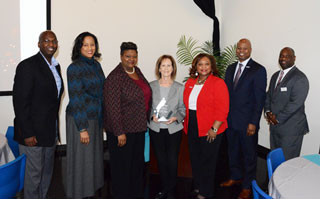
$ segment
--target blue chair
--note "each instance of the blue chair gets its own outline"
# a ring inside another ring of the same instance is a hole
[[[22,190],[24,186],[25,167],[26,161],[26,156],[27,155],[23,154],[16,159],[4,165],[0,166],[0,197],[1,199],[14,198],[16,194]]]
[[[8,143],[16,159],[19,155],[19,145],[14,139],[14,128],[13,126],[9,126],[6,133],[6,137],[8,141]]]
[[[285,159],[282,148],[278,148],[273,150],[267,155],[267,163],[268,175],[270,181],[272,175],[274,171],[279,165],[285,161]]]
[[[254,181],[253,179],[252,184],[253,198],[256,199],[272,199],[272,197],[268,195],[262,190],[261,189],[258,185],[255,179]]]

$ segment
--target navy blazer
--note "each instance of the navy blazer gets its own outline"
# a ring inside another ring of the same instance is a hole
[[[262,110],[264,106],[266,96],[266,92],[267,76],[265,68],[250,58],[237,84],[236,88],[234,88],[233,81],[236,68],[237,62],[233,63],[227,68],[225,76],[225,82],[227,86],[229,91],[230,101],[230,106],[228,118],[228,127],[237,130],[242,131],[246,131],[249,123],[254,124],[258,131]]]
[[[35,55],[20,62],[16,69],[13,88],[13,103],[15,115],[14,124],[14,139],[20,144],[25,145],[24,139],[35,136],[38,142],[36,146],[47,147],[52,147],[55,143],[59,124],[57,124],[61,97],[64,90],[62,78],[61,76],[60,65],[55,66],[61,78],[61,88],[59,96],[55,80],[53,75],[47,63],[39,52]]]

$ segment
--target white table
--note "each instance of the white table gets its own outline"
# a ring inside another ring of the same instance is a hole
[[[15,159],[15,158],[9,146],[6,138],[5,135],[4,135],[0,133],[0,166],[9,162]]]
[[[296,158],[286,161],[279,166],[274,172],[272,177],[269,182],[269,195],[274,198],[279,199],[311,199],[320,198],[320,154],[314,154],[316,155],[304,156]]]

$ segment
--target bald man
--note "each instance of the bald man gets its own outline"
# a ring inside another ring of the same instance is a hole
[[[20,62],[16,69],[13,90],[13,103],[15,115],[14,124],[14,138],[19,144],[20,154],[24,153],[27,157],[25,173],[24,190],[24,199],[45,199],[50,185],[54,162],[54,155],[57,139],[58,141],[58,115],[62,93],[64,89],[60,70],[60,66],[53,56],[57,49],[58,43],[56,36],[52,31],[45,31],[40,34],[39,39],[38,46],[40,50],[37,54]]]
[[[300,153],[304,135],[309,131],[308,124],[305,112],[305,101],[307,97],[309,88],[309,83],[306,75],[295,66],[295,53],[293,49],[289,47],[286,47],[281,50],[279,57],[279,65],[281,66],[281,70],[277,71],[271,78],[266,100],[265,107],[266,118],[268,123],[270,126],[270,142],[271,150],[281,147],[283,149],[284,155],[286,160],[300,156]]]
[[[251,182],[254,178],[255,180],[257,159],[257,148],[259,124],[266,97],[266,72],[265,68],[250,57],[252,49],[250,41],[247,39],[241,39],[237,44],[236,54],[239,61],[230,65],[227,69],[225,79],[229,92],[230,98],[230,106],[228,118],[228,128],[226,132],[228,143],[228,147],[230,174],[230,179],[220,184],[223,187],[228,187],[237,184],[242,184],[242,190],[237,199],[246,199],[251,197]]]

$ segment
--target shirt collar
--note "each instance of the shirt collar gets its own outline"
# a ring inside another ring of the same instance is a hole
[[[53,57],[55,56],[52,56],[51,61],[52,64],[50,64],[40,50],[40,53],[50,68],[51,67],[53,66],[54,67],[58,65],[59,64],[58,61]]]
[[[240,63],[244,66],[246,66],[249,61],[251,58],[250,56],[249,58],[242,62],[238,61],[238,66]]]
[[[295,65],[292,66],[284,70],[281,69],[284,73],[285,74],[289,72],[294,66],[295,68]]]

